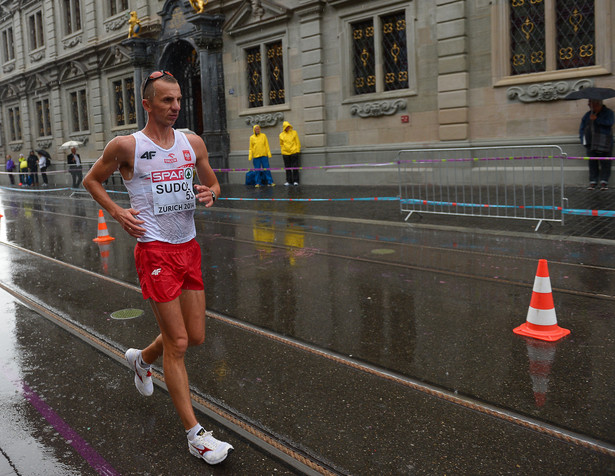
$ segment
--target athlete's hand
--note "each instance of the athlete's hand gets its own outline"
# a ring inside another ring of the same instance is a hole
[[[146,230],[141,226],[144,222],[143,220],[139,220],[137,216],[140,212],[131,208],[129,209],[121,209],[115,218],[129,235],[138,238],[145,234]]]
[[[196,197],[200,203],[204,203],[205,207],[211,207],[215,201],[214,196],[214,192],[208,187],[204,185],[196,184],[195,183],[194,187],[196,191]]]

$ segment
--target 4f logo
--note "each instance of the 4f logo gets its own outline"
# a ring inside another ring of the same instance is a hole
[[[156,154],[156,153],[155,149],[154,151],[147,151],[143,153],[140,157],[141,159],[152,160]]]

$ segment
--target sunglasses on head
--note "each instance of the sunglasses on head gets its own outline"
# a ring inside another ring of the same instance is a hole
[[[149,83],[156,81],[156,80],[161,78],[166,75],[170,76],[171,77],[175,77],[170,72],[161,70],[159,71],[155,71],[150,74],[145,81],[142,88],[142,92],[144,93]]]

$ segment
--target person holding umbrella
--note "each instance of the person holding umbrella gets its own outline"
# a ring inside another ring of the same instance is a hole
[[[81,158],[79,154],[77,154],[76,147],[72,145],[71,149],[71,153],[67,157],[67,162],[69,166],[69,171],[72,177],[72,188],[78,188],[81,183],[83,177],[82,170],[82,162]]]
[[[48,165],[49,167],[49,162],[48,158],[49,154],[43,150],[38,150],[37,153],[39,158],[38,163],[42,178],[43,182],[42,186],[47,188],[48,184],[48,180],[46,172]]]
[[[585,146],[590,157],[611,157],[613,145],[613,125],[615,121],[615,116],[612,110],[603,105],[603,101],[598,99],[589,99],[588,104],[590,110],[583,116],[579,130],[581,141]],[[589,159],[589,185],[588,189],[594,190],[599,182],[601,190],[607,190],[611,171],[611,165],[612,161],[609,159]]]
[[[604,99],[615,97],[615,90],[611,88],[591,87],[586,87],[568,94],[565,98],[569,100],[580,99],[587,99],[590,110],[584,114],[580,124],[579,133],[581,142],[586,148],[589,157],[605,157],[605,159],[589,159],[589,190],[594,190],[600,182],[600,190],[608,190],[608,183],[611,172],[613,141],[613,125],[615,121],[615,113],[603,104]]]
[[[29,186],[38,186],[39,182],[38,177],[38,157],[35,155],[34,150],[31,150],[27,158],[27,163],[29,172],[28,183]]]

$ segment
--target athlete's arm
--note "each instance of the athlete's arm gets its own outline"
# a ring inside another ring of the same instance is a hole
[[[196,155],[196,170],[200,183],[195,185],[196,193],[196,198],[207,207],[211,207],[213,204],[212,190],[217,199],[221,192],[219,183],[213,170],[210,165],[207,149],[202,139],[198,136],[190,134],[187,137]]]
[[[145,234],[145,230],[141,225],[145,222],[137,217],[139,212],[131,208],[125,210],[113,201],[102,185],[118,168],[123,177],[127,179],[132,178],[134,158],[134,149],[135,145],[133,136],[118,136],[108,143],[101,157],[96,161],[83,180],[83,185],[97,203],[102,207],[132,236],[137,238]]]

